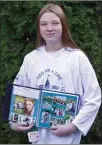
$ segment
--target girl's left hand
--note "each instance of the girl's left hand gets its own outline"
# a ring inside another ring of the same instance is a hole
[[[50,128],[52,132],[53,133],[58,136],[60,137],[63,136],[67,136],[73,133],[77,130],[77,128],[74,124],[70,123],[71,124],[61,125],[53,126]]]

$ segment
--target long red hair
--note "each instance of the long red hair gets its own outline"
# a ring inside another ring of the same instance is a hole
[[[24,114],[29,115],[27,116],[31,116],[32,109],[31,111],[29,111],[27,110],[26,106],[26,102],[29,101],[31,101],[34,105],[34,99],[32,98],[25,98],[24,105]]]

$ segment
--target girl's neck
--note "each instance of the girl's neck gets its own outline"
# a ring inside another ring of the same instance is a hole
[[[48,52],[55,52],[63,48],[63,46],[62,42],[60,43],[52,43],[54,44],[50,43],[47,43],[45,47],[45,50]]]

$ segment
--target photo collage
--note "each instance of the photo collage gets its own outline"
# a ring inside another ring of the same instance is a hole
[[[9,119],[10,121],[23,123],[27,122],[27,124],[31,124],[32,122],[36,123],[34,125],[40,128],[49,128],[54,125],[59,125],[68,123],[72,122],[75,117],[77,113],[77,109],[79,97],[78,95],[65,93],[51,91],[45,90],[41,90],[34,88],[28,88],[20,86],[14,86],[11,99],[9,115]]]
[[[48,92],[50,93],[43,92],[43,96],[41,110],[40,117],[39,126],[42,127],[48,128],[54,125],[59,125],[68,123],[72,122],[76,115],[77,107],[77,97],[73,96],[64,95],[60,95],[56,94],[58,95]]]
[[[36,118],[35,109],[35,105],[36,99],[28,97],[26,97],[15,95],[15,101],[14,99],[13,109],[10,113],[10,120],[15,122],[19,122],[21,123],[26,122],[30,124],[31,122],[32,124],[32,120],[36,125]]]

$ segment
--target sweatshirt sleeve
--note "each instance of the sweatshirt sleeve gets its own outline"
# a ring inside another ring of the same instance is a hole
[[[27,76],[28,72],[27,74],[28,66],[27,62],[28,64],[26,56],[23,61],[23,64],[22,64],[18,73],[16,76],[16,77],[13,83],[19,85],[26,86],[30,85],[27,83],[29,83],[28,78],[28,74]]]
[[[82,105],[78,114],[75,118],[72,123],[81,131],[84,136],[86,135],[93,123],[96,117],[101,104],[101,90],[99,85],[98,82],[95,72],[92,66],[87,57],[84,53],[81,53],[80,57],[79,55],[79,64],[80,74],[83,90],[83,97],[82,95],[84,101],[83,101]]]

